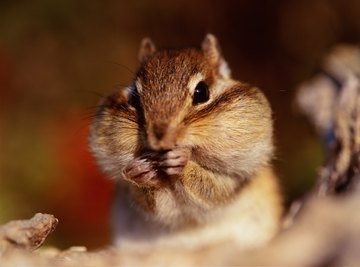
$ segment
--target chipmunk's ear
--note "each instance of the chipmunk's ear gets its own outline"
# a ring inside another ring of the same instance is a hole
[[[141,42],[141,43],[138,55],[138,60],[141,62],[145,61],[148,58],[156,51],[156,48],[154,44],[151,40],[150,38],[143,38],[143,39]]]
[[[217,38],[212,34],[207,34],[205,37],[204,41],[202,43],[202,50],[205,56],[214,67],[218,69],[218,73],[221,77],[226,79],[230,78],[231,71],[230,70],[227,63],[224,59],[222,55],[221,51]]]

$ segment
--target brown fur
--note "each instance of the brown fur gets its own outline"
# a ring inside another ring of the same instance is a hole
[[[204,235],[204,242],[230,237],[229,231],[236,223],[231,220],[249,223],[249,229],[256,228],[257,220],[250,226],[253,217],[264,215],[253,240],[244,242],[244,246],[266,242],[275,232],[281,215],[281,199],[275,177],[271,171],[270,162],[273,154],[271,109],[266,99],[259,89],[231,79],[226,63],[221,55],[215,36],[207,35],[201,50],[193,49],[155,51],[155,46],[147,39],[140,51],[139,57],[142,61],[132,86],[108,97],[104,102],[91,126],[90,139],[90,146],[100,166],[110,175],[119,180],[119,187],[130,189],[121,192],[115,205],[115,220],[118,243],[135,242],[141,240],[177,240],[190,229],[199,229],[199,236]],[[193,86],[200,81],[205,81],[209,88],[211,98],[207,102],[193,106]],[[140,106],[135,108],[128,103],[136,87],[138,91]],[[224,234],[219,229],[219,237],[212,238],[211,226],[223,228]],[[245,194],[252,203],[246,204]],[[230,231],[248,231],[235,228]],[[219,225],[215,224],[215,220],[220,220]],[[232,227],[227,227],[227,219]],[[253,205],[254,210],[247,207]]]

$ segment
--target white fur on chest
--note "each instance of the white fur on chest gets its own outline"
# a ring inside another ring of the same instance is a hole
[[[117,219],[123,222],[115,222],[116,230],[115,242],[117,246],[135,247],[133,248],[157,245],[171,247],[182,247],[193,248],[206,245],[223,242],[230,242],[237,243],[238,247],[249,248],[255,247],[265,243],[273,236],[277,229],[277,219],[274,215],[273,205],[272,201],[267,201],[266,198],[259,198],[257,194],[252,194],[251,190],[240,195],[230,203],[212,210],[202,217],[201,210],[196,210],[191,203],[180,203],[171,190],[164,190],[156,194],[157,220],[174,222],[170,220],[178,220],[181,225],[185,213],[198,213],[202,218],[200,224],[177,229],[176,227],[172,229],[164,228],[160,225],[149,219],[141,219],[139,216],[136,221],[132,220],[141,214],[135,215],[130,213]],[[165,218],[161,218],[161,214],[166,214]]]

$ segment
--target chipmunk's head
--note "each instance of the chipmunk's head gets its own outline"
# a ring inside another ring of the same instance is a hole
[[[186,126],[184,122],[188,115],[202,108],[212,101],[216,88],[214,86],[218,80],[225,80],[230,78],[230,71],[226,63],[221,54],[217,39],[209,33],[205,38],[200,49],[190,49],[157,51],[150,39],[146,38],[142,41],[139,54],[139,59],[141,64],[133,83],[128,89],[127,94],[128,100],[131,106],[142,116],[148,147],[154,150],[164,150],[171,149],[176,146],[180,145],[186,134]]]

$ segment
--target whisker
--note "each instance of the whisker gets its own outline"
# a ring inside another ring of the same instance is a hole
[[[105,122],[115,122],[124,124],[126,120],[127,121],[131,122],[135,124],[137,124],[138,123],[136,119],[130,118],[122,118],[123,120],[115,116],[113,117],[109,117],[105,118],[106,114],[98,113],[94,113],[96,114],[91,114],[87,116],[83,117],[83,120],[88,120],[98,118],[102,119]]]
[[[89,93],[99,97],[104,98],[105,96],[105,95],[97,91],[92,90],[80,89],[76,89],[73,91],[84,93]]]
[[[118,84],[114,84],[112,87],[117,90],[124,89],[130,86],[128,85],[130,84],[124,84],[116,83]]]
[[[101,103],[100,105],[90,106],[85,108],[86,111],[95,111],[103,106]]]
[[[108,60],[108,63],[110,63],[117,66],[121,67],[126,70],[131,74],[135,76],[136,74],[134,71],[125,65],[118,62],[112,60]]]

